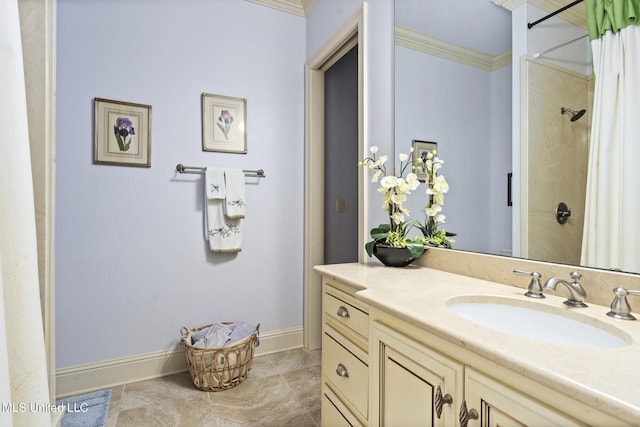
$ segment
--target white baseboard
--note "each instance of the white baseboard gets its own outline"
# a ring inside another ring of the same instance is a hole
[[[186,371],[186,359],[182,347],[139,355],[64,368],[56,369],[56,399],[108,388],[128,383],[155,378]],[[256,349],[256,356],[302,347],[303,343],[303,327],[292,328],[260,334],[260,344]]]

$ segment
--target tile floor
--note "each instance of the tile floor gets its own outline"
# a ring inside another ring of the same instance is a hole
[[[283,426],[310,427],[320,426],[321,378],[321,360],[320,351],[308,351],[301,348],[282,352],[254,357],[251,370],[246,380],[234,388],[216,392],[203,392],[194,386],[188,372],[181,373],[155,379],[113,387],[106,427],[153,426],[177,426],[196,427],[200,426],[223,427]]]

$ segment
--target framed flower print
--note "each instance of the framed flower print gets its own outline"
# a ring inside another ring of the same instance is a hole
[[[417,140],[413,140],[412,143],[414,158],[422,158],[424,161],[428,152],[432,152],[433,150],[437,150],[437,143],[435,142]],[[425,182],[427,174],[424,172],[415,171],[419,181]]]
[[[147,105],[99,98],[94,98],[94,163],[116,165],[150,167],[151,133],[151,106]]]
[[[203,151],[213,151],[247,154],[246,117],[246,106],[247,100],[243,98],[237,98],[206,93],[202,93],[202,147]]]

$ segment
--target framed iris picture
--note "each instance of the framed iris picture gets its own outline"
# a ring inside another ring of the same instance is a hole
[[[246,121],[246,106],[247,100],[243,98],[237,98],[206,93],[202,93],[202,145],[203,151],[212,151],[236,153],[247,153]]]
[[[416,159],[421,158],[424,162],[427,158],[427,154],[437,149],[437,143],[435,142],[416,140],[412,141],[413,152]],[[427,174],[418,170],[415,171],[419,181],[426,182]]]
[[[94,98],[94,164],[122,165],[127,166],[150,167],[151,131],[151,106],[147,105],[99,98]]]

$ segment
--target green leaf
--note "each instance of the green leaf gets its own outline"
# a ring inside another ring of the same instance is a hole
[[[371,237],[376,241],[386,240],[388,236],[388,233],[384,232],[385,233],[374,233],[372,229]]]
[[[376,242],[374,241],[370,241],[365,244],[365,248],[368,255],[371,257],[373,253],[373,249]]]
[[[389,224],[381,224],[377,227],[373,228],[370,232],[371,236],[375,241],[386,240],[387,237],[390,230],[390,228]]]
[[[387,232],[387,234],[390,230],[391,229],[389,224],[387,223],[382,223],[384,224],[380,224],[376,229],[378,229],[384,232]]]
[[[407,248],[413,257],[418,258],[423,254],[425,249],[424,244],[417,242],[413,242],[409,241],[411,242],[407,242]]]
[[[119,146],[120,151],[125,151],[124,142],[121,135],[117,134],[116,136],[117,142]]]

